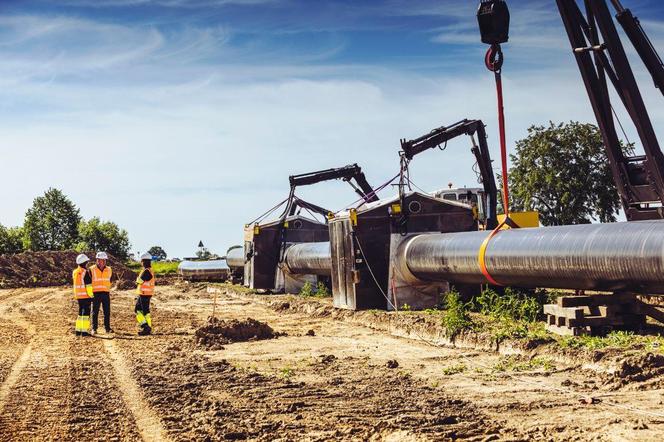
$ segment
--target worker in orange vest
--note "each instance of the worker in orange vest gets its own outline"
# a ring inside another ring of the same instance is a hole
[[[150,311],[150,302],[154,292],[156,281],[154,273],[151,267],[152,256],[148,253],[141,255],[141,260],[143,268],[136,280],[137,284],[136,294],[138,295],[136,302],[135,309],[136,317],[138,324],[141,329],[137,335],[149,335],[152,331],[152,323]]]
[[[112,268],[106,265],[109,256],[104,252],[98,252],[96,255],[96,264],[90,267],[90,271],[92,276],[92,284],[94,295],[92,314],[92,334],[96,334],[98,327],[98,319],[100,307],[103,307],[104,321],[104,327],[107,334],[113,333],[110,324],[110,317],[111,313],[110,304],[110,294],[111,286]]]
[[[76,259],[77,268],[72,272],[74,297],[78,302],[79,309],[75,327],[75,332],[77,336],[89,336],[90,322],[90,311],[92,300],[94,296],[92,285],[92,278],[91,273],[85,268],[90,259],[84,254],[79,254]]]

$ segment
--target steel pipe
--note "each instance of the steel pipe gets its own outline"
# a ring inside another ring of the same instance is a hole
[[[610,291],[630,290],[642,293],[664,294],[664,220],[517,229],[501,231],[489,241],[485,256],[487,270],[496,281],[504,285],[529,287],[565,288]],[[414,277],[423,281],[443,281],[474,284],[487,283],[478,263],[478,254],[482,243],[490,232],[465,232],[445,234],[421,234],[408,239],[399,246],[396,259],[398,264],[404,264]]]
[[[240,269],[244,267],[245,263],[245,259],[244,250],[242,246],[238,246],[228,250],[226,256],[226,262],[229,268],[232,270]]]
[[[294,274],[304,274],[328,276],[331,274],[331,254],[329,242],[317,242],[315,243],[302,243],[293,245],[288,248],[285,253],[283,262],[285,271]]]
[[[228,278],[230,272],[229,268],[224,260],[213,260],[209,261],[182,261],[178,266],[178,272],[184,279],[191,280],[205,280],[209,281],[214,280],[224,280]]]

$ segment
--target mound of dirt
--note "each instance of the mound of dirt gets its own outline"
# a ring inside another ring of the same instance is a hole
[[[223,345],[235,342],[240,342],[257,340],[272,339],[280,335],[273,330],[268,324],[249,318],[243,321],[237,320],[233,320],[227,321],[214,318],[210,318],[205,326],[198,328],[195,334],[197,343],[210,349],[223,349]]]
[[[72,271],[76,267],[75,260],[79,252],[73,251],[46,251],[44,252],[25,252],[17,254],[10,254],[0,255],[0,288],[39,287],[57,286],[68,285],[72,283]],[[113,276],[112,281],[116,283],[119,289],[133,288],[136,274],[116,258],[109,254],[108,264],[113,268]],[[92,257],[95,253],[89,252],[88,256]]]
[[[620,363],[619,369],[611,377],[606,380],[605,384],[616,389],[636,383],[653,382],[661,384],[664,376],[664,356],[651,353],[635,355],[624,358]]]

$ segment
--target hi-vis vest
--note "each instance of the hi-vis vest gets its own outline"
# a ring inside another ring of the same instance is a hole
[[[73,275],[73,283],[74,295],[75,299],[85,299],[90,298],[86,290],[86,286],[84,282],[84,278],[86,270],[78,266],[73,272],[72,277]]]
[[[148,281],[139,282],[140,278],[140,273],[137,279],[138,286],[136,291],[142,296],[153,296],[154,292],[156,280],[154,273],[151,268],[146,268],[146,270],[151,274],[152,278]],[[142,270],[141,273],[142,275]]]
[[[110,292],[111,286],[111,280],[112,270],[110,266],[105,266],[102,272],[97,266],[98,265],[93,265],[90,269],[92,276],[92,280],[93,292]]]

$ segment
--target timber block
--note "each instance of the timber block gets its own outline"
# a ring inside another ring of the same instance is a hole
[[[561,326],[553,324],[546,324],[546,330],[551,332],[555,334],[566,336],[577,336],[586,335],[590,333],[589,329],[585,327],[575,327]]]

